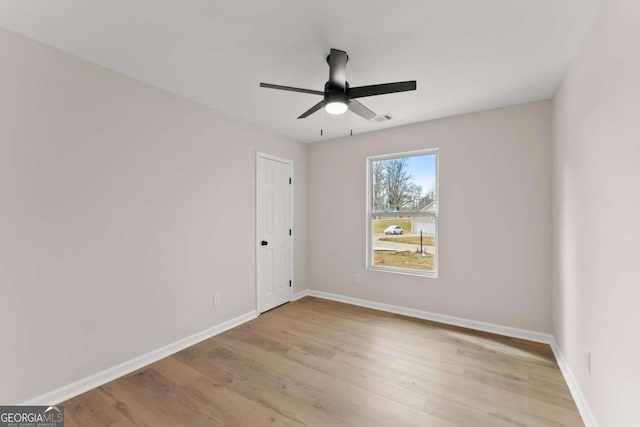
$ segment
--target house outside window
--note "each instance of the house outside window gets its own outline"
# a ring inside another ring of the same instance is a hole
[[[438,253],[437,249],[438,235],[438,149],[371,157],[367,159],[367,233],[368,237],[367,252],[367,269],[433,277],[437,277],[438,269]]]

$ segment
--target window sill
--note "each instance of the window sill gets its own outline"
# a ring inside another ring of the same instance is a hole
[[[438,278],[438,271],[428,271],[422,272],[415,270],[392,267],[373,266],[369,265],[371,266],[367,266],[367,270],[398,274],[436,279]]]

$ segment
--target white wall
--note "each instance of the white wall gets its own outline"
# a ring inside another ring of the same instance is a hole
[[[289,158],[295,161],[295,291],[306,287],[306,189],[307,147],[52,49],[0,29],[0,261],[0,404],[18,403],[255,309],[255,150]],[[222,292],[222,305],[212,309],[212,292]]]
[[[380,131],[311,145],[309,156],[309,288],[359,298],[547,333],[551,332],[550,267],[551,232],[551,109],[550,102],[544,101]],[[366,247],[365,157],[439,147],[440,187],[439,205],[440,221],[439,278],[435,279],[365,270]],[[355,273],[362,274],[362,284],[354,284]]]
[[[640,174],[640,3],[636,0],[608,0],[604,4],[591,36],[580,58],[575,62],[566,76],[553,102],[554,136],[553,201],[554,237],[554,334],[600,426],[639,426],[638,404],[640,400],[640,309]],[[586,372],[585,351],[591,351],[591,375]]]

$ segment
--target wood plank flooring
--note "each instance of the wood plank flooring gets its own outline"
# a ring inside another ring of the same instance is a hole
[[[67,426],[472,426],[583,426],[581,419],[549,346],[430,322],[315,298],[307,297],[264,313],[256,319],[64,403]]]

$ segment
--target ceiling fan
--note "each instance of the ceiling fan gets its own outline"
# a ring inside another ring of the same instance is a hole
[[[350,87],[346,79],[346,66],[348,59],[347,52],[332,48],[327,58],[329,66],[329,80],[325,83],[324,91],[320,91],[265,83],[260,83],[260,87],[305,93],[322,96],[325,98],[313,106],[298,117],[300,119],[307,117],[324,107],[329,114],[342,114],[349,110],[367,120],[374,118],[377,114],[355,99],[365,97],[400,92],[416,90],[416,80],[355,87]]]

